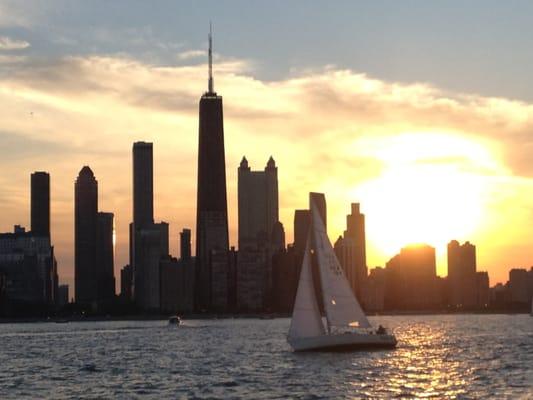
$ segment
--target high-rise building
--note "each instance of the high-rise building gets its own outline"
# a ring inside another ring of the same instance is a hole
[[[399,254],[390,259],[386,265],[386,284],[385,307],[390,310],[414,310],[435,309],[441,307],[443,299],[441,297],[436,272],[436,260],[435,249],[428,245],[413,245],[402,248]]]
[[[91,304],[97,301],[97,288],[96,253],[97,245],[96,238],[98,226],[98,184],[91,169],[85,165],[81,170],[75,182],[75,298],[77,303],[84,304]]]
[[[37,171],[31,174],[31,232],[35,235],[46,236],[50,236],[50,175],[46,172]]]
[[[199,134],[198,169],[196,249],[197,271],[196,309],[205,310],[210,308],[213,300],[212,287],[221,288],[227,278],[227,272],[228,266],[218,264],[229,257],[220,254],[229,252],[227,204],[224,141],[222,97],[217,95],[214,89],[212,70],[212,37],[209,33],[209,72],[208,91],[201,97],[199,107]],[[212,273],[212,262],[215,251],[217,255],[217,274]],[[212,282],[216,279],[222,282]]]
[[[160,307],[160,261],[168,256],[169,251],[168,240],[168,224],[164,222],[154,224],[153,207],[153,143],[137,142],[133,146],[133,222],[130,226],[130,264],[133,269],[134,276],[133,281],[133,297],[138,307],[145,311],[158,311]]]
[[[448,271],[449,305],[458,308],[472,308],[478,306],[476,267],[476,247],[467,241],[461,246],[458,241],[454,240],[447,245]]]
[[[186,228],[184,228],[180,233],[180,258],[183,260],[190,260],[192,255],[191,254],[191,230]]]
[[[347,216],[347,228],[344,232],[344,236],[339,238],[335,244],[335,252],[344,270],[351,287],[357,297],[361,301],[362,288],[364,287],[367,276],[366,253],[365,224],[365,215],[360,213],[360,207],[358,203],[351,203],[351,214]]]
[[[530,306],[531,298],[530,299],[529,288],[528,272],[526,269],[518,268],[514,268],[509,271],[509,281],[508,285],[511,305],[517,306],[520,305],[525,305]]]
[[[121,291],[120,296],[124,301],[128,302],[133,300],[133,295],[132,291],[133,287],[133,268],[129,264],[124,266],[121,270],[120,276],[121,280]]]
[[[113,213],[105,212],[98,212],[97,218],[98,222],[97,229],[97,254],[96,258],[98,290],[98,301],[103,303],[110,302],[114,299],[115,293],[114,264],[114,217]]]
[[[274,159],[270,157],[264,171],[251,171],[247,161],[244,156],[238,169],[238,233],[239,251],[248,246],[255,248],[265,246],[271,242],[273,229],[279,218],[278,182],[277,175],[277,169]]]
[[[311,219],[310,214],[310,210],[306,209],[300,210],[295,210],[294,219],[294,249],[296,253],[302,253],[304,252],[310,227],[310,223]]]
[[[154,221],[153,214],[153,143],[142,142],[135,142],[133,146],[133,221],[137,229],[151,225]]]

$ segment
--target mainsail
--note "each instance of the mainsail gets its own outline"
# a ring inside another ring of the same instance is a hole
[[[333,327],[353,327],[367,328],[372,327],[352,291],[345,276],[344,272],[335,254],[326,232],[324,225],[317,206],[311,200],[312,228],[314,243],[314,248],[317,258],[319,267],[323,301],[328,323],[328,328]]]
[[[324,335],[325,331],[324,327],[318,306],[314,288],[311,268],[310,251],[310,234],[308,237],[300,275],[289,333],[289,338],[293,338],[310,337]]]

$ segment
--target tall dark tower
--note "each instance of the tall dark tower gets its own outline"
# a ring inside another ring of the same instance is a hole
[[[38,171],[31,174],[31,230],[33,234],[41,236],[50,236],[50,175],[46,172],[42,172]]]
[[[209,64],[208,91],[201,97],[199,107],[199,139],[198,162],[197,213],[196,247],[197,267],[197,293],[196,303],[197,309],[209,309],[212,303],[211,288],[221,282],[214,282],[211,267],[211,258],[215,249],[220,254],[229,250],[225,163],[222,97],[215,93],[212,70],[212,36],[210,30],[209,37]]]
[[[153,214],[153,147],[152,143],[142,142],[135,142],[133,146],[133,222],[136,229],[150,226],[154,223]]]
[[[84,166],[81,170],[75,183],[75,298],[77,303],[88,304],[97,300],[98,292],[97,284],[96,255],[97,244],[96,239],[98,223],[98,185],[96,180],[92,171],[88,166]]]

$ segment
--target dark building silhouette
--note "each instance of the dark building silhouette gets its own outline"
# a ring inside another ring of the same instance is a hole
[[[274,226],[278,221],[279,217],[278,183],[277,174],[277,169],[274,159],[270,156],[264,171],[251,171],[247,161],[244,156],[238,169],[238,235],[239,251],[248,246],[255,248],[260,247],[270,243]]]
[[[57,304],[60,308],[65,306],[70,303],[69,302],[69,286],[65,284],[61,285],[59,285],[58,290],[58,295]]]
[[[294,248],[297,253],[303,253],[306,245],[308,233],[310,228],[310,223],[311,219],[309,210],[295,210],[294,219]]]
[[[2,285],[4,308],[0,310],[8,315],[16,315],[18,311],[27,314],[33,314],[39,310],[43,310],[57,302],[57,264],[54,254],[54,249],[50,242],[50,237],[46,235],[35,235],[31,232],[26,232],[25,228],[16,225],[12,233],[0,233],[0,275],[3,281]]]
[[[372,268],[365,282],[365,284],[362,288],[362,297],[365,310],[375,312],[382,312],[385,308],[386,281],[387,271],[383,268],[377,267],[373,269]]]
[[[210,33],[209,38],[209,78],[208,91],[201,97],[199,107],[199,137],[198,160],[197,213],[196,245],[197,277],[196,305],[198,310],[208,310],[216,302],[218,308],[222,307],[219,301],[225,284],[228,279],[227,253],[229,249],[227,205],[225,162],[222,97],[217,95],[214,89],[212,70],[212,46]],[[217,301],[214,300],[213,287],[217,290]]]
[[[96,259],[98,219],[98,185],[96,180],[92,171],[88,166],[84,166],[81,170],[75,182],[75,295],[76,303],[85,304],[92,304],[98,300]]]
[[[149,226],[154,223],[153,212],[153,144],[145,142],[136,142],[133,146],[133,222],[137,229]]]
[[[37,171],[31,174],[31,232],[36,235],[50,236],[50,175],[46,172]]]
[[[344,232],[344,236],[341,236],[335,243],[334,249],[338,259],[344,270],[347,278],[354,293],[360,301],[364,303],[362,296],[362,291],[366,281],[367,276],[366,253],[365,218],[364,214],[360,214],[360,207],[358,203],[351,203],[351,214],[347,216],[347,228]]]
[[[97,216],[98,223],[97,228],[97,255],[96,259],[97,271],[98,299],[99,303],[109,303],[114,300],[115,294],[114,263],[114,217],[113,213],[103,212],[99,212]]]
[[[290,245],[285,249],[274,254],[272,262],[273,266],[273,283],[272,306],[273,311],[283,313],[291,313],[293,308],[300,275],[301,265],[301,258],[296,252],[294,246]]]
[[[121,293],[120,295],[122,299],[127,302],[133,300],[133,295],[132,291],[133,287],[133,267],[128,264],[121,269],[120,277],[121,279]]]
[[[478,306],[477,297],[476,257],[476,247],[467,241],[461,246],[458,241],[452,240],[447,247],[448,269],[449,303],[452,307],[459,308],[474,308]]]
[[[402,248],[399,254],[390,259],[386,265],[386,284],[385,307],[390,310],[422,310],[437,309],[442,306],[443,300],[436,274],[436,262],[435,249],[428,245],[413,245]]]
[[[184,228],[180,233],[180,256],[182,260],[187,260],[191,259],[191,231],[192,230]]]
[[[133,270],[133,295],[135,302],[140,309],[146,311],[160,311],[160,261],[169,256],[168,233],[168,224],[164,222],[154,224],[153,207],[153,143],[141,142],[135,142],[133,148],[133,222],[130,226],[130,264]]]

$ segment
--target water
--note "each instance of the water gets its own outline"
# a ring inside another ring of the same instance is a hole
[[[400,344],[396,350],[344,353],[292,353],[285,340],[289,319],[262,320],[252,319],[185,321],[185,325],[178,328],[168,327],[165,321],[143,321],[13,324],[0,324],[0,398],[124,398],[244,398],[259,399],[282,398],[379,398],[402,397],[467,398],[533,398],[533,318],[526,315],[451,315],[445,316],[401,316],[372,318],[373,322],[393,327]]]

